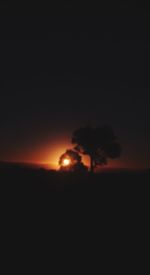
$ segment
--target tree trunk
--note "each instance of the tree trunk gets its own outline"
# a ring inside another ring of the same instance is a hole
[[[93,175],[94,171],[94,163],[93,158],[94,157],[90,156],[90,171]]]

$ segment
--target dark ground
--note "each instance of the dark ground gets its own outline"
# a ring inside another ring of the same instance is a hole
[[[0,164],[0,182],[1,190],[9,191],[33,193],[31,192],[49,192],[53,191],[60,192],[68,191],[85,192],[95,192],[100,194],[103,192],[108,194],[112,193],[114,196],[115,194],[122,195],[128,194],[131,192],[135,192],[139,190],[144,191],[148,186],[146,185],[150,183],[150,170],[140,171],[123,171],[105,172],[99,173],[92,175],[89,173],[78,174],[74,173],[58,172],[52,170],[38,169],[35,168],[9,164]]]
[[[99,250],[101,250],[103,255],[108,252],[113,255],[116,248],[121,258],[120,250],[127,251],[127,255],[131,254],[132,260],[132,247],[139,252],[139,246],[145,236],[145,232],[148,231],[149,217],[149,197],[150,171],[140,172],[125,172],[104,173],[92,175],[88,174],[77,175],[77,174],[60,173],[53,171],[49,171],[26,167],[21,167],[14,165],[0,164],[0,183],[1,207],[1,227],[3,227],[3,233],[9,243],[13,240],[12,253],[13,255],[17,239],[21,248],[28,246],[28,251],[33,246],[38,252],[40,239],[50,250],[52,242],[53,242],[57,257],[61,250],[61,258],[64,253],[64,248],[68,247],[68,253],[73,250],[77,249],[77,255],[81,254],[82,261],[83,251],[90,255],[95,251],[98,261],[103,260],[99,255]],[[117,265],[119,260],[117,255]],[[89,248],[92,244],[93,249]]]
[[[2,206],[2,212],[6,221],[11,218],[10,228],[13,226],[15,218],[18,224],[22,219],[24,225],[26,220],[28,224],[38,224],[39,227],[44,226],[44,230],[50,230],[54,227],[59,236],[64,227],[72,226],[74,228],[78,227],[79,233],[81,225],[87,230],[87,227],[92,228],[93,232],[101,228],[105,228],[104,230],[112,232],[114,224],[119,228],[126,228],[128,223],[128,231],[131,223],[133,225],[135,218],[137,221],[137,228],[145,223],[149,223],[150,195],[149,189],[150,179],[150,171],[133,172],[125,171],[107,172],[92,175],[88,173],[81,174],[65,173],[34,168],[9,164],[0,164],[0,191]],[[70,229],[65,230],[67,235]]]

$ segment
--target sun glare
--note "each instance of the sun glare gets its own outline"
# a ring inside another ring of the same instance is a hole
[[[68,160],[67,158],[63,160],[63,166],[68,166],[70,163],[71,162],[69,158]]]

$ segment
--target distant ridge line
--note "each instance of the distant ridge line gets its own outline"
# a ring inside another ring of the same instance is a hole
[[[4,161],[0,161],[0,167],[7,167],[5,166],[16,167],[25,168],[38,169],[53,170],[58,171],[57,169],[53,169],[52,165],[51,165],[47,163],[39,163],[21,162],[14,162]],[[150,168],[140,168],[142,169],[136,168],[111,168],[110,167],[103,169],[103,168],[98,170],[96,173],[98,174],[101,173],[103,174],[108,173],[108,174],[111,173],[150,173]]]

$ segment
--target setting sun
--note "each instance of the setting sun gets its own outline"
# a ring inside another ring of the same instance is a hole
[[[63,166],[68,166],[70,163],[71,162],[69,158],[68,160],[67,158],[63,160]]]

